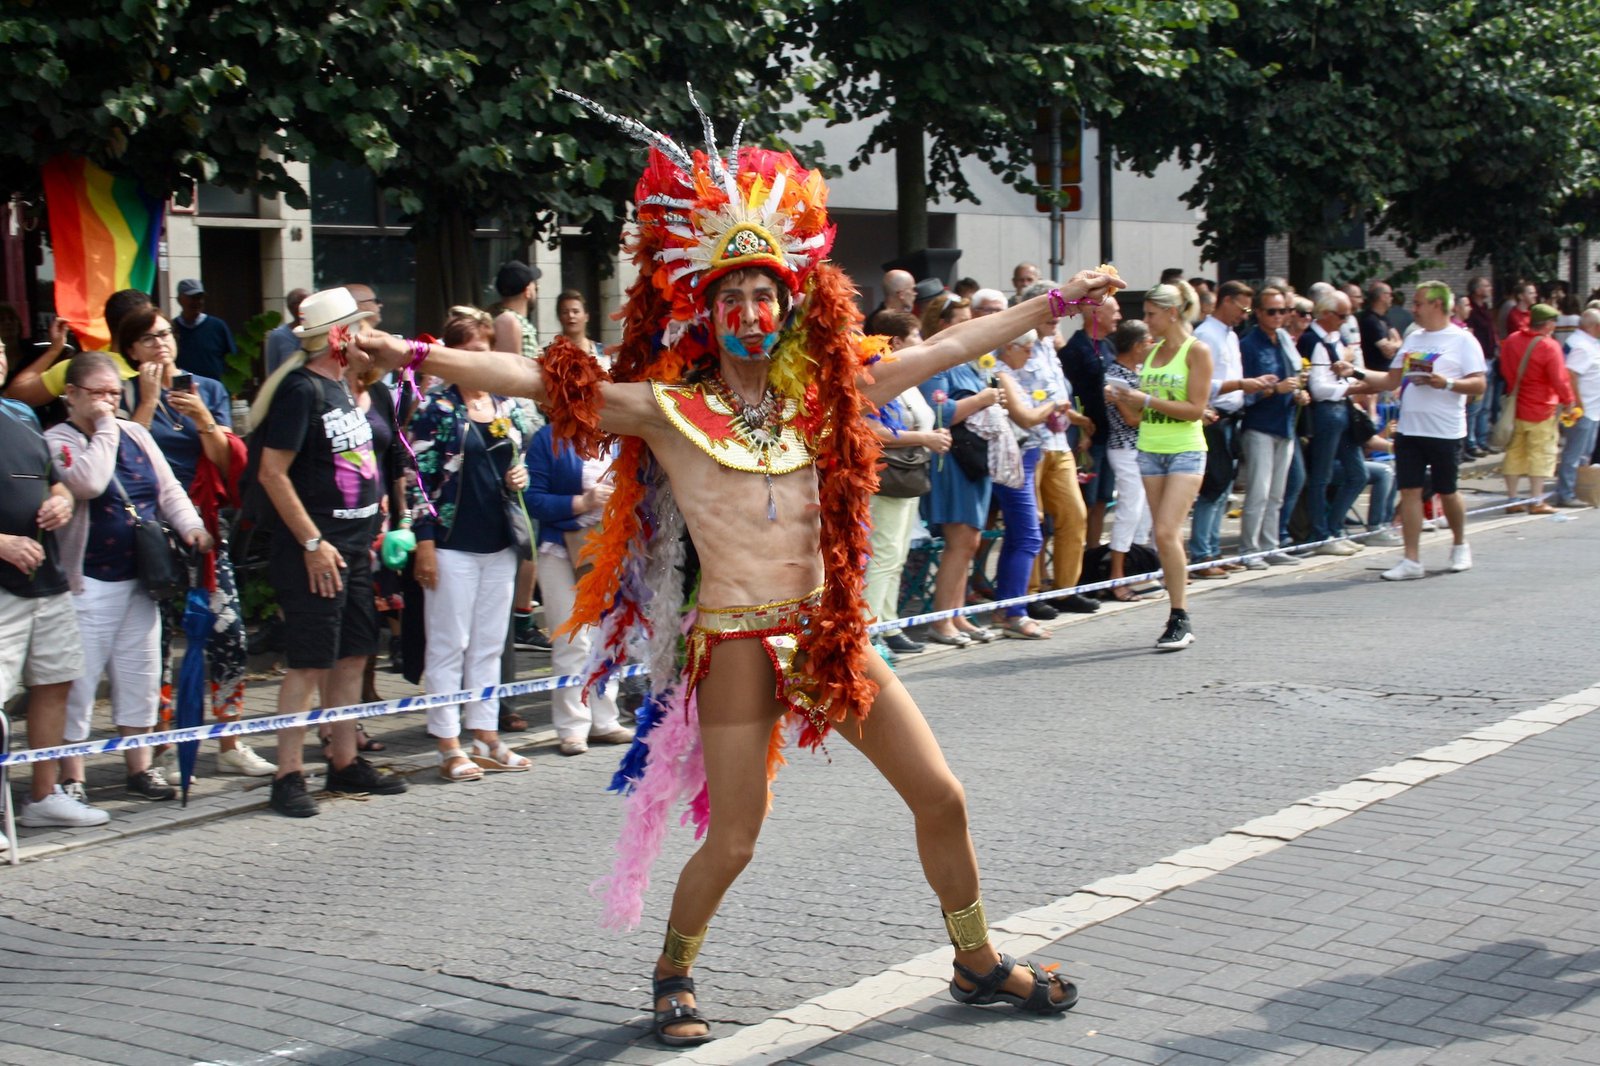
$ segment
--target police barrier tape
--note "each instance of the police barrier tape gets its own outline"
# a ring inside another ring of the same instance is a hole
[[[0,768],[67,757],[106,754],[135,748],[226,737],[236,737],[332,722],[371,718],[467,702],[497,700],[581,685],[581,676],[563,675],[462,691],[414,696],[335,708],[320,708],[298,714],[269,716],[36,749],[0,755]],[[1160,570],[1141,574],[880,622],[868,626],[868,633],[875,634],[962,616],[983,614],[1052,599],[1161,580]],[[1344,540],[1360,540],[1387,530],[1371,530],[1345,537],[1337,537],[1189,564],[1188,571],[1229,563],[1241,563],[1288,551],[1306,551]],[[1549,496],[1544,494],[1466,511],[1469,517],[1539,502]],[[646,666],[633,664],[618,671],[618,679],[646,675]]]

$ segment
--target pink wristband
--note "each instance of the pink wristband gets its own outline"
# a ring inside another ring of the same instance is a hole
[[[408,372],[414,372],[426,358],[431,346],[429,342],[419,339],[405,341],[411,350],[413,358],[404,369]]]

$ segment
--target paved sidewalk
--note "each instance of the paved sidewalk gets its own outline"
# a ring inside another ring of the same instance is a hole
[[[1024,1019],[999,1006],[980,1013],[936,995],[784,1060],[812,1064],[1012,1061],[1066,1063],[1600,1063],[1600,800],[1600,713],[1581,717],[1359,811],[1285,845],[1033,951],[1039,962],[1057,962],[1082,985],[1083,1001],[1068,1017]],[[707,1053],[702,1061],[733,1061]]]

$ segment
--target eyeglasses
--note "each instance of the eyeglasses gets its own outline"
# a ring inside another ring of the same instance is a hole
[[[92,397],[97,397],[111,399],[119,399],[122,395],[122,390],[120,387],[116,388],[100,389],[87,389],[80,386],[73,385],[71,387],[82,393]]]
[[[1282,316],[1288,314],[1290,309],[1286,308],[1262,308],[1257,310],[1257,314],[1267,316]]]
[[[171,339],[174,335],[173,330],[169,327],[168,329],[143,335],[137,338],[136,344],[147,345],[159,341]]]

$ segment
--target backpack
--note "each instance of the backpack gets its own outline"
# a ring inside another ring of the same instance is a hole
[[[1110,580],[1110,545],[1106,543],[1085,550],[1080,582],[1084,584],[1094,584]],[[1159,556],[1154,549],[1146,545],[1132,544],[1126,554],[1124,560],[1124,574],[1128,577],[1149,573],[1160,575],[1161,567]]]

